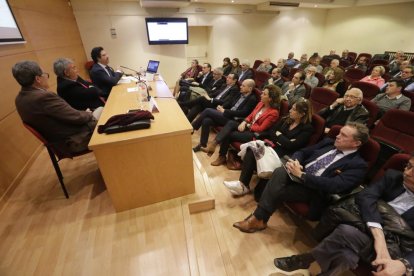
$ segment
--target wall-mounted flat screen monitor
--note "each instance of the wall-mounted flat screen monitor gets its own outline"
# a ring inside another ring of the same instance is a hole
[[[25,42],[11,9],[7,1],[8,0],[0,0],[0,44],[8,44],[21,43]]]
[[[148,41],[150,45],[175,44],[188,44],[188,22],[187,18],[146,18],[146,25]]]

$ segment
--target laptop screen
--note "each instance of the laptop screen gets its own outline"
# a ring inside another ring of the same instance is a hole
[[[146,71],[150,73],[154,73],[153,74],[157,73],[159,65],[160,62],[158,61],[153,60],[149,60],[148,64],[147,69]]]

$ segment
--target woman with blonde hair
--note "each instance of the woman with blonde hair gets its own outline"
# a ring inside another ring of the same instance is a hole
[[[382,66],[375,66],[371,72],[371,74],[361,79],[360,81],[370,83],[375,85],[379,87],[380,88],[385,84],[385,80],[382,77],[382,76],[385,72],[385,68]]]
[[[336,67],[338,68],[332,68],[330,73],[328,74],[324,84],[322,87],[335,91],[341,95],[339,96],[343,96],[346,91],[346,87],[345,83],[343,79],[344,71],[340,68]]]
[[[298,150],[304,147],[308,144],[310,138],[314,131],[311,121],[312,117],[312,106],[309,100],[302,98],[295,103],[291,108],[288,115],[277,122],[274,126],[269,129],[268,134],[269,139],[266,142],[272,146],[279,157],[283,157],[285,155],[289,155]],[[238,196],[247,194],[250,190],[250,182],[257,165],[254,153],[250,148],[247,148],[243,161],[242,170],[238,181],[224,181],[224,185],[228,188],[231,193]],[[255,189],[255,198],[260,198],[261,193],[263,190],[267,180],[259,181],[259,182]]]

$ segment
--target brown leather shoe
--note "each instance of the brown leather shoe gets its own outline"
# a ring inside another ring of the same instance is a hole
[[[249,216],[244,220],[233,224],[233,227],[237,228],[241,231],[247,233],[252,233],[263,230],[267,227],[267,225],[264,221],[260,220],[259,220],[252,214]]]
[[[217,144],[218,143],[214,140],[210,142],[209,142],[205,148],[201,148],[202,151],[207,153],[208,156],[212,156],[214,154]]]
[[[226,157],[224,156],[218,156],[218,158],[210,164],[213,166],[218,166],[226,164]]]

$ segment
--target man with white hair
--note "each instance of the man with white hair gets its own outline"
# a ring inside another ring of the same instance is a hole
[[[263,62],[264,63],[262,63],[257,67],[256,71],[260,71],[268,73],[270,73],[272,69],[272,67],[271,63],[270,58],[265,58]]]
[[[318,85],[319,81],[319,80],[315,75],[317,71],[316,67],[314,66],[308,66],[306,70],[305,69],[306,75],[306,77],[304,83],[308,84],[311,88],[312,89]]]
[[[254,78],[254,74],[251,68],[250,67],[250,62],[247,60],[243,60],[241,64],[241,73],[240,73],[238,81],[241,82],[242,82],[247,79],[252,79]]]
[[[330,65],[330,67],[327,67],[323,69],[322,73],[325,77],[326,78],[330,75],[334,68],[337,68],[339,65],[339,60],[337,59],[332,59]]]
[[[357,88],[352,88],[345,92],[344,98],[338,98],[334,103],[327,107],[319,111],[319,115],[323,117],[326,121],[325,126],[325,132],[327,133],[333,125],[344,125],[349,122],[357,122],[362,124],[366,124],[369,118],[369,114],[366,108],[361,104],[362,102],[363,94],[361,90]]]

